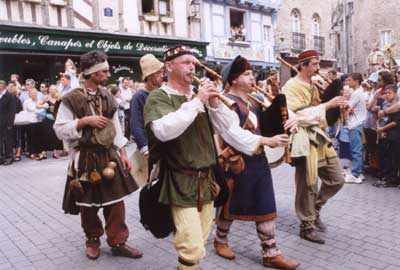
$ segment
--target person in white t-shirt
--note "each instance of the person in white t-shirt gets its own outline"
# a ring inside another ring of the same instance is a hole
[[[364,180],[363,171],[363,157],[362,134],[362,129],[364,124],[367,117],[367,113],[366,100],[363,88],[361,86],[363,79],[362,75],[358,73],[352,73],[349,78],[349,85],[354,91],[351,95],[350,99],[348,103],[349,120],[348,121],[349,137],[350,155],[351,159],[352,167],[351,173],[346,175],[345,181],[349,183],[360,183]]]
[[[121,82],[120,83],[119,88],[121,92],[121,97],[123,101],[124,111],[124,120],[125,118],[124,128],[125,132],[124,133],[125,137],[130,138],[130,130],[129,126],[130,120],[130,104],[133,94],[133,90],[128,86],[129,82],[129,78],[122,78]]]

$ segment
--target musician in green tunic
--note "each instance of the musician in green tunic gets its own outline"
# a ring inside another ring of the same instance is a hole
[[[192,89],[192,74],[195,68],[194,64],[196,60],[188,47],[178,46],[167,51],[164,57],[168,80],[167,84],[158,89],[151,92],[146,102],[144,113],[144,120],[149,142],[149,158],[151,162],[160,160],[160,178],[163,182],[159,201],[171,206],[172,215],[175,226],[174,244],[179,256],[178,263],[178,270],[199,269],[198,261],[206,255],[204,245],[211,229],[213,210],[213,199],[209,187],[209,183],[214,180],[212,166],[216,164],[216,156],[211,132],[204,105],[209,99],[218,94],[216,87],[207,81],[200,87],[196,96]]]

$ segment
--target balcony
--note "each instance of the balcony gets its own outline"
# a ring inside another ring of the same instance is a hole
[[[325,52],[325,38],[321,36],[313,36],[313,41],[314,49],[317,50],[322,56]]]
[[[246,41],[246,29],[243,27],[231,26],[231,36],[229,39],[228,45],[233,46],[244,47],[248,47],[250,46],[250,42]]]
[[[292,50],[295,50],[300,51],[304,50],[306,46],[305,43],[305,34],[302,33],[292,32]]]

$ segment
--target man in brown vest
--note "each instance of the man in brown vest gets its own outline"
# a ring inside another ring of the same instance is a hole
[[[57,136],[68,143],[71,150],[69,167],[63,203],[63,210],[70,214],[81,214],[81,224],[86,236],[86,254],[89,259],[97,259],[100,254],[100,236],[106,231],[108,243],[114,256],[123,256],[133,258],[142,258],[142,252],[126,244],[129,233],[125,220],[125,213],[124,198],[136,190],[137,186],[133,179],[127,172],[131,165],[125,151],[127,140],[123,135],[116,111],[117,107],[113,97],[103,86],[108,80],[110,76],[109,67],[106,54],[100,51],[92,51],[81,56],[80,61],[83,80],[82,88],[76,88],[64,96],[60,105],[54,127]],[[98,216],[98,211],[102,207],[106,225],[104,230],[101,221]]]

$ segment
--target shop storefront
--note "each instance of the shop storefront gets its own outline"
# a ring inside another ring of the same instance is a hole
[[[109,58],[111,76],[110,83],[114,83],[119,77],[129,77],[140,81],[140,73],[139,60],[144,54],[151,53],[158,57],[162,56],[164,51],[170,47],[179,44],[190,46],[197,57],[202,58],[206,57],[206,47],[207,43],[192,41],[138,36],[120,35],[88,31],[57,30],[45,28],[24,27],[7,25],[0,25],[0,79],[8,80],[13,73],[19,74],[22,80],[29,78],[33,78],[38,81],[52,83],[56,82],[60,73],[64,71],[64,63],[69,58],[78,64],[79,56],[84,53],[93,50],[103,50],[108,54]]]

